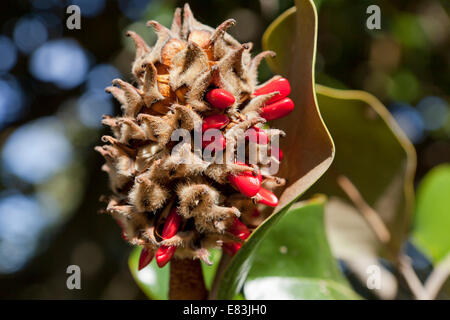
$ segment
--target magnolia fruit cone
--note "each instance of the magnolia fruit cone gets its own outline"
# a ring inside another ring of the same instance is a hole
[[[252,57],[250,44],[241,44],[225,31],[235,23],[231,18],[214,29],[197,21],[186,3],[184,10],[176,9],[170,30],[153,20],[146,24],[153,28],[157,36],[157,42],[151,47],[138,35],[131,30],[127,34],[136,45],[136,56],[132,65],[133,85],[120,79],[114,79],[106,91],[114,96],[121,105],[122,114],[116,116],[104,115],[102,123],[111,129],[112,134],[101,138],[105,144],[95,148],[106,160],[102,168],[108,175],[112,194],[108,198],[106,211],[121,225],[126,241],[146,249],[141,254],[139,269],[143,268],[156,256],[157,264],[161,267],[172,261],[171,274],[191,281],[191,276],[175,269],[184,265],[199,279],[200,267],[199,260],[211,265],[208,248],[221,248],[222,243],[230,242],[229,228],[237,221],[257,225],[261,220],[254,220],[252,213],[263,205],[254,203],[253,199],[263,187],[271,190],[283,186],[282,180],[260,174],[267,171],[267,164],[260,162],[239,164],[235,162],[239,130],[256,130],[255,136],[248,138],[271,152],[271,143],[268,139],[277,129],[262,129],[262,124],[292,111],[293,105],[287,96],[290,91],[288,80],[277,76],[258,87],[257,66],[270,52],[264,52]],[[196,134],[205,135],[208,129],[220,130],[219,141],[199,146],[205,149],[216,147],[223,148],[229,158],[223,163],[208,162],[192,150]],[[191,135],[191,142],[180,146],[170,138],[179,128]],[[171,295],[176,296],[173,288],[183,287],[171,278]],[[165,222],[167,227],[170,232],[160,230]],[[197,294],[192,287],[187,291]]]

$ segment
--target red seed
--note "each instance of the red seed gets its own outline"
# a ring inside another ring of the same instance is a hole
[[[250,232],[246,225],[243,223],[237,218],[235,218],[233,224],[229,229],[229,232],[243,240],[245,240],[249,237],[250,233]],[[233,256],[242,246],[242,244],[237,242],[228,242],[223,244],[223,250],[228,254]]]
[[[153,252],[151,252],[145,248],[144,247],[141,251],[139,259],[138,270],[139,271],[146,267],[152,260],[154,256]]]
[[[249,237],[250,233],[250,232],[247,226],[236,217],[235,216],[233,224],[228,230],[229,232],[243,240],[247,239]]]
[[[176,207],[172,208],[166,220],[163,228],[162,235],[163,239],[168,239],[174,236],[178,231],[181,221],[181,217],[177,212]]]
[[[275,194],[274,194],[270,191],[264,188],[261,188],[258,193],[257,196],[261,198],[260,199],[258,202],[259,203],[267,205],[272,207],[276,207],[278,204],[278,199]]]
[[[234,96],[229,92],[223,89],[213,89],[209,91],[208,91],[206,95],[206,99],[210,104],[216,108],[221,109],[225,109],[234,104],[235,100]]]
[[[259,214],[261,214],[259,210],[255,208],[252,213],[253,218],[254,217],[257,217],[261,215]]]
[[[213,150],[220,151],[224,149],[226,145],[226,140],[223,134],[221,134],[217,141],[216,136],[205,137],[205,134],[202,142],[202,144],[203,148],[208,149],[211,153]]]
[[[170,238],[174,236],[178,231],[179,227],[181,223],[181,216],[177,212],[176,208],[172,208],[165,222],[162,233],[162,238],[165,240]],[[167,246],[161,245],[158,249],[155,254],[157,263],[160,268],[167,264],[172,258],[177,248],[174,246]]]
[[[251,127],[246,133],[246,139],[253,143],[261,144],[265,145],[269,143],[269,138],[265,131],[262,129],[258,127]]]
[[[227,116],[223,114],[217,114],[210,116],[203,119],[202,130],[204,132],[209,129],[221,129],[225,127],[229,122],[230,121],[228,117],[229,116]]]
[[[278,101],[271,104],[267,105],[262,108],[261,107],[261,111],[260,115],[267,120],[274,120],[285,116],[291,112],[292,112],[294,108],[294,104],[292,100],[289,98],[285,98],[283,99]]]
[[[161,268],[165,266],[172,258],[176,250],[176,246],[167,246],[161,245],[158,249],[155,256],[156,256],[156,261],[159,267]]]
[[[283,158],[283,154],[282,150],[273,146],[271,146],[271,156],[273,156],[281,162]]]
[[[256,195],[261,188],[261,184],[262,178],[260,173],[258,171],[258,175],[255,176],[251,168],[249,166],[249,171],[242,172],[237,175],[229,175],[228,178],[231,184],[237,188],[242,194],[248,197],[252,197]],[[240,162],[235,163],[246,166]]]
[[[270,98],[266,104],[270,104],[286,97],[290,94],[291,90],[291,88],[288,80],[284,78],[279,78],[270,82],[264,86],[255,90],[254,95],[261,95],[271,93],[277,91],[280,93],[274,96],[271,99]]]
[[[226,242],[228,243],[224,243],[222,247],[224,252],[231,256],[234,256],[242,246],[240,243],[234,242]]]

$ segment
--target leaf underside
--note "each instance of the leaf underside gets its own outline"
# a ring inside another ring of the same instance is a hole
[[[337,152],[334,162],[322,178],[308,191],[307,196],[317,192],[324,193],[330,197],[326,217],[327,228],[333,252],[338,256],[348,261],[354,261],[364,256],[371,264],[380,255],[395,261],[407,234],[414,199],[413,190],[413,179],[416,163],[415,151],[412,145],[397,125],[388,111],[376,98],[366,92],[349,90],[338,90],[316,84],[315,89],[321,114],[333,138]],[[292,72],[292,61],[296,60],[297,51],[293,48],[296,34],[287,30],[292,30],[298,22],[297,8],[291,8],[270,26],[263,37],[263,49],[285,53],[269,60],[269,65],[274,71],[284,73]],[[383,246],[377,239],[361,213],[353,204],[338,184],[336,178],[343,175],[352,182],[366,202],[378,212],[391,234],[391,240]]]

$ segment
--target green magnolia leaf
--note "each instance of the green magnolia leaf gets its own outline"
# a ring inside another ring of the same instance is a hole
[[[146,267],[138,272],[138,265],[141,248],[136,246],[132,251],[129,258],[129,267],[134,279],[143,292],[151,299],[156,300],[168,300],[169,284],[169,273],[170,263],[162,268],[159,268],[156,263],[155,259]],[[221,255],[221,250],[211,250],[210,259],[213,263],[212,267],[202,263],[202,268],[206,286],[210,290],[218,266]]]
[[[314,191],[320,191],[335,198],[341,205],[333,205],[334,211],[327,209],[327,220],[330,239],[337,253],[344,258],[355,259],[365,244],[365,252],[382,253],[385,257],[395,260],[407,235],[413,203],[413,180],[416,162],[414,149],[388,111],[375,97],[362,91],[338,90],[316,85],[318,100],[323,116],[333,135],[338,152],[335,161],[329,171],[315,187]],[[368,204],[375,209],[389,230],[390,236],[386,244],[382,245],[357,208],[356,212],[348,209],[348,205],[354,206],[336,180],[342,176],[348,178]]]
[[[315,57],[317,25],[317,14],[313,2],[309,0],[300,0],[295,2],[298,8],[297,14],[299,18],[293,29],[289,29],[289,33],[298,35],[293,42],[293,47],[297,54],[290,62],[292,69],[288,72],[280,72],[290,80],[292,91],[291,97],[297,108],[287,117],[274,121],[274,127],[282,129],[286,132],[286,137],[280,142],[284,155],[278,175],[287,179],[287,186],[279,197],[279,205],[266,221],[255,230],[231,261],[224,261],[216,278],[210,298],[231,299],[239,292],[243,285],[254,258],[254,252],[266,234],[287,211],[292,204],[315,182],[320,178],[328,168],[333,160],[334,154],[334,148],[332,140],[323,122],[317,107],[314,90],[314,78],[313,69]]]
[[[266,30],[263,36],[262,41],[264,50],[270,50],[276,53],[276,57],[269,57],[266,59],[269,66],[274,73],[289,74],[291,66],[290,63],[295,51],[295,33],[292,31],[297,29],[297,8],[294,6],[283,13],[272,22]],[[289,37],[290,42],[285,41]]]
[[[421,248],[427,253],[434,263],[438,263],[448,255],[450,254],[450,239],[449,235],[450,217],[450,164],[445,164],[432,169],[423,179],[418,187],[417,196],[417,205],[414,219],[413,240],[415,244]]]
[[[326,221],[333,252],[360,269],[359,274],[365,277],[367,265],[376,263],[379,253],[395,261],[407,233],[413,202],[413,179],[416,161],[414,148],[386,109],[375,97],[362,91],[338,90],[316,85],[316,92],[321,114],[334,140],[337,152],[335,160],[328,171],[310,191],[309,194],[316,192],[324,193],[330,196]],[[286,53],[268,61],[275,72],[287,73],[295,72],[291,62],[296,58],[298,51],[294,50],[295,32],[289,32],[297,22],[296,8],[289,10],[270,27],[264,36],[263,48]],[[358,210],[349,199],[337,182],[337,177],[346,177],[356,188],[364,200],[379,213],[390,234],[390,238],[386,245],[382,245]]]
[[[260,246],[256,251],[255,258],[244,287],[244,293],[247,299],[359,299],[358,295],[354,293],[341,273],[334,258],[331,253],[324,228],[324,212],[326,199],[323,195],[313,199],[295,204],[265,236]]]
[[[140,247],[135,247],[132,251],[129,258],[129,267],[133,277],[138,285],[141,289],[150,299],[159,300],[166,300],[168,296],[169,282],[169,264],[162,268],[159,268],[156,263],[155,259],[146,267],[138,272],[138,265],[141,249]]]
[[[359,299],[359,296],[346,286],[330,280],[326,280],[290,277],[267,277],[251,280],[246,284],[244,289],[248,300],[266,300],[270,299],[285,300],[350,300]]]

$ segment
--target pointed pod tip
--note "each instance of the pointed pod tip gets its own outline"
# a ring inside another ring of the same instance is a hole
[[[155,31],[159,32],[161,31],[165,31],[169,33],[171,31],[164,26],[158,22],[154,20],[148,20],[146,24],[147,27],[152,27]]]
[[[164,245],[159,248],[158,249],[155,255],[157,264],[160,268],[164,267],[172,258],[175,252],[176,248],[177,247],[171,246],[164,246]]]
[[[149,27],[156,27],[160,25],[159,22],[158,22],[155,20],[150,20],[146,22],[146,26]]]
[[[153,253],[145,248],[144,247],[141,251],[139,259],[138,267],[138,271],[139,271],[146,267],[152,260],[154,256]]]
[[[181,216],[178,214],[178,210],[174,207],[173,207],[168,215],[163,228],[162,235],[163,239],[168,239],[172,237],[177,233],[181,223]]]
[[[261,188],[256,196],[258,200],[258,203],[264,204],[269,206],[272,207],[276,207],[278,204],[278,199],[276,195],[269,190],[265,189],[266,188]]]

